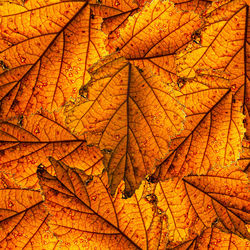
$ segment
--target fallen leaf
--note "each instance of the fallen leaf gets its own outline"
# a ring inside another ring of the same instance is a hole
[[[229,249],[227,250],[236,249],[245,249],[249,248],[250,242],[239,237],[233,234],[226,233],[221,231],[215,227],[211,227],[213,228],[208,228],[201,233],[201,235],[183,242],[176,243],[172,243],[167,245],[167,249],[191,250],[198,249]]]
[[[171,1],[175,3],[175,7],[184,11],[193,11],[198,13],[202,13],[203,12],[211,5],[213,1],[217,1],[215,0],[193,0],[189,1],[185,0],[173,0]]]
[[[50,159],[55,169],[56,176],[52,176],[42,168],[37,169],[41,187],[45,196],[45,203],[50,215],[50,225],[51,229],[56,236],[66,244],[72,247],[75,246],[79,248],[116,249],[162,249],[166,243],[166,217],[158,212],[144,197],[143,184],[129,200],[123,199],[121,192],[116,193],[115,197],[111,197],[107,188],[108,184],[107,177],[95,177],[91,179],[78,170],[70,168],[53,159]]]
[[[0,72],[1,92],[0,99],[1,118],[12,117],[18,115],[27,115],[35,112],[41,108],[51,111],[56,110],[63,105],[71,98],[76,98],[80,87],[90,79],[87,70],[89,66],[106,54],[104,42],[106,37],[100,29],[102,20],[99,16],[93,19],[89,5],[85,2],[80,2],[72,1],[66,2],[50,1],[40,7],[34,6],[24,11],[25,7],[17,8],[15,4],[6,4],[1,8],[9,8],[11,14],[6,14],[1,17],[1,32],[0,43],[1,47],[0,58],[1,65]]]
[[[132,0],[123,1],[119,0],[92,0],[89,2],[94,14],[103,18],[102,29],[107,35],[108,33],[108,42],[109,44],[110,40],[115,39],[120,36],[119,35],[119,29],[124,27],[129,17],[131,16],[139,10],[140,4],[138,1]]]
[[[180,52],[177,56],[177,74],[182,77],[193,77],[197,71],[207,69],[212,69],[226,72],[230,78],[234,92],[239,93],[238,97],[242,100],[242,112],[249,117],[250,103],[250,98],[249,71],[250,67],[249,58],[249,36],[250,32],[249,19],[249,7],[245,1],[237,0],[235,1],[224,1],[214,2],[210,9],[208,9],[205,14],[204,12],[205,22],[204,26],[200,29],[196,35],[200,41],[198,45],[195,41],[190,43],[187,49]],[[249,130],[246,135],[249,136]]]
[[[125,28],[120,31],[120,37],[110,44],[108,48],[110,52],[113,52],[119,50],[124,57],[134,64],[142,68],[150,68],[155,74],[159,74],[165,82],[171,82],[177,80],[176,76],[175,53],[186,45],[191,40],[191,36],[194,31],[199,28],[201,24],[201,20],[198,15],[192,12],[181,12],[175,9],[174,4],[168,1],[157,0],[150,3],[147,3],[141,12],[136,14],[130,19]]]
[[[0,170],[13,175],[17,183],[23,187],[32,188],[39,188],[38,181],[36,174],[37,166],[42,163],[50,173],[52,173],[51,163],[47,160],[48,156],[52,156],[66,163],[83,170],[88,174],[96,175],[101,173],[103,169],[102,158],[101,152],[95,147],[88,147],[85,140],[72,135],[64,126],[63,117],[56,113],[51,114],[42,111],[42,113],[22,118],[21,120],[17,119],[0,122]]]
[[[240,158],[238,162],[239,165],[241,169],[249,175],[250,173],[250,142],[246,140],[244,140],[242,144],[242,153]]]
[[[185,128],[180,135],[172,140],[170,152],[163,162],[159,164],[153,176],[154,179],[159,179],[164,180],[173,176],[181,178],[186,175],[191,174],[206,174],[208,170],[216,166],[227,167],[239,159],[241,151],[241,145],[245,130],[243,124],[244,115],[241,112],[242,103],[233,96],[230,86],[230,82],[223,78],[206,75],[201,75],[192,80],[186,82],[184,86],[180,89],[179,94],[176,90],[177,99],[185,106],[185,112],[187,115],[185,123]]]
[[[155,159],[161,159],[168,151],[168,146],[171,138],[178,134],[182,127],[184,116],[181,105],[175,99],[170,87],[162,82],[158,77],[153,77],[149,71],[142,71],[131,64],[119,55],[115,54],[101,61],[91,69],[92,80],[88,84],[88,89],[84,86],[82,90],[82,95],[85,95],[89,101],[81,103],[75,107],[69,107],[67,111],[68,118],[67,121],[73,133],[81,133],[88,132],[94,134],[94,139],[89,137],[87,140],[89,144],[97,144],[107,157],[106,164],[108,172],[111,194],[114,194],[117,187],[123,179],[125,182],[125,195],[130,197],[139,186],[142,180],[147,174],[151,174],[154,170]]]
[[[190,232],[200,234],[201,230],[204,228],[219,224],[222,228],[241,237],[250,239],[250,235],[246,225],[250,223],[249,210],[250,207],[249,186],[247,175],[236,166],[228,168],[215,168],[204,175],[193,175],[185,177],[181,180],[174,178],[157,184],[153,192],[156,196],[158,200],[157,206],[167,214],[170,234],[169,240],[174,242],[183,241],[187,238]]]
[[[43,205],[43,200],[39,191],[30,190],[26,189],[22,189],[17,185],[9,181],[9,179],[4,175],[0,173],[0,195],[1,199],[0,204],[0,244],[2,249],[42,249],[46,246],[46,249],[54,249],[58,243],[57,239],[53,235],[49,230],[48,223],[48,213]]]

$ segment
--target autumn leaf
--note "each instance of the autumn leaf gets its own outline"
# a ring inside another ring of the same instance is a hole
[[[50,228],[57,237],[69,246],[73,245],[79,248],[116,249],[163,249],[166,238],[166,219],[164,215],[159,213],[144,197],[143,186],[128,200],[123,199],[120,190],[112,199],[107,188],[108,183],[107,176],[90,178],[78,170],[70,168],[53,159],[50,159],[55,169],[56,176],[51,175],[42,168],[37,169],[41,187],[45,196],[45,203],[47,208],[50,213]]]
[[[250,142],[246,140],[244,140],[242,146],[243,151],[239,160],[238,163],[241,169],[245,171],[249,176],[250,172]]]
[[[186,119],[185,124],[185,128],[180,135],[172,140],[169,154],[161,164],[157,168],[152,178],[164,180],[167,178],[174,176],[181,178],[186,175],[191,174],[206,174],[208,170],[216,166],[226,167],[239,159],[241,151],[241,143],[245,132],[243,122],[244,117],[241,113],[241,109],[242,103],[233,96],[230,86],[230,82],[223,78],[207,75],[199,75],[195,79],[185,82],[185,84],[176,95],[178,100],[185,106]]]
[[[71,97],[76,98],[79,88],[90,79],[87,70],[90,65],[106,54],[104,47],[105,34],[99,30],[102,20],[99,16],[93,19],[89,5],[85,2],[70,1],[66,2],[52,1],[39,7],[37,1],[33,0],[28,4],[24,6],[9,3],[0,7],[2,9],[8,8],[8,13],[3,12],[1,17],[0,56],[1,70],[0,68],[1,90],[1,118],[34,113],[41,108],[51,111],[58,109],[68,101]]]
[[[150,3],[147,3],[141,12],[136,14],[130,19],[125,28],[120,31],[120,37],[107,47],[112,52],[119,50],[124,57],[134,64],[141,68],[148,67],[155,73],[161,75],[163,80],[166,82],[171,82],[176,80],[175,58],[175,53],[186,45],[191,40],[191,36],[194,31],[199,28],[201,24],[201,20],[198,15],[191,12],[181,12],[175,9],[174,5],[168,1],[157,0]]]
[[[250,128],[249,55],[249,0],[241,0],[123,0],[0,0],[0,248],[9,250],[16,249],[127,249],[159,250],[171,249],[248,249],[250,240],[249,151]]]
[[[187,241],[176,243],[172,243],[167,245],[167,249],[175,249],[184,250],[191,249],[189,250],[200,249],[217,249],[215,248],[222,249],[245,249],[249,248],[250,242],[239,237],[233,234],[226,233],[221,231],[215,227],[210,227],[212,228],[208,228],[202,232],[200,236],[197,236],[192,239],[187,240]]]
[[[212,1],[208,0],[193,0],[189,1],[185,0],[173,0],[171,1],[175,3],[175,7],[180,9],[184,11],[193,11],[198,13],[202,13],[203,12],[210,6],[213,1],[216,1],[217,0],[212,0]]]
[[[41,249],[46,246],[46,249],[54,249],[59,242],[57,240],[49,230],[48,223],[48,214],[43,205],[43,200],[39,191],[30,190],[26,189],[22,189],[17,185],[13,183],[4,175],[0,173],[0,194],[1,198],[0,205],[0,244],[2,249]]]
[[[95,135],[93,140],[89,135],[88,144],[97,144],[107,157],[106,163],[108,171],[111,194],[114,194],[117,187],[123,179],[125,182],[125,190],[124,195],[131,196],[136,188],[138,188],[143,178],[154,170],[155,159],[160,159],[167,153],[169,144],[171,137],[175,136],[181,129],[184,116],[181,105],[176,101],[169,86],[161,82],[158,77],[153,77],[150,72],[140,70],[123,58],[116,54],[107,58],[94,66],[91,70],[92,79],[88,84],[88,89],[85,85],[82,89],[82,95],[86,95],[89,101],[84,101],[77,106],[67,110],[68,116],[67,122],[74,133],[79,133],[90,132]]]
[[[89,2],[94,14],[103,18],[102,29],[107,35],[108,33],[108,42],[107,40],[108,44],[110,40],[115,39],[120,36],[119,35],[119,29],[124,27],[129,17],[131,16],[138,11],[141,4],[140,1],[128,0],[129,1],[113,0],[99,0],[97,1],[93,0],[89,1]]]
[[[249,26],[249,7],[245,1],[235,0],[237,1],[221,1],[213,3],[212,7],[205,12],[205,24],[199,31],[195,33],[195,39],[200,42],[195,41],[189,44],[189,49],[181,51],[177,56],[177,74],[182,77],[193,77],[197,71],[207,69],[215,69],[227,73],[230,77],[234,91],[240,93],[239,97],[242,101],[242,112],[247,116],[249,116],[250,105],[249,80]]]
[[[185,177],[181,181],[177,178],[171,179],[167,181],[158,183],[155,188],[154,193],[158,201],[157,205],[161,210],[165,211],[168,217],[169,229],[169,240],[175,242],[184,241],[188,236],[190,232],[200,234],[203,228],[215,225],[220,227],[227,231],[238,235],[241,237],[250,239],[250,235],[247,229],[246,225],[250,223],[249,219],[249,184],[248,179],[245,173],[239,170],[237,166],[233,166],[229,168],[215,168],[204,175],[193,175]]]
[[[44,111],[39,114],[21,118],[21,120],[15,119],[13,120],[0,122],[0,170],[13,175],[17,183],[23,187],[32,188],[38,188],[38,180],[36,174],[37,166],[42,163],[51,174],[52,168],[50,163],[47,158],[48,156],[52,156],[74,167],[84,170],[86,174],[96,175],[101,173],[103,169],[102,158],[101,152],[95,147],[88,147],[84,138],[79,138],[71,134],[64,126],[64,117],[57,113],[49,114]]]

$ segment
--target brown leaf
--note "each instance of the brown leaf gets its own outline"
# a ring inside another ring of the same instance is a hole
[[[115,39],[120,36],[119,35],[119,29],[124,27],[129,17],[139,10],[139,2],[132,0],[123,1],[119,0],[92,0],[89,2],[94,14],[102,17],[103,18],[102,29],[107,35],[108,33],[108,42],[110,42],[110,40]]]
[[[227,250],[236,249],[245,249],[249,248],[250,242],[239,237],[233,234],[229,234],[221,231],[218,229],[214,227],[210,228],[208,228],[201,233],[201,235],[183,242],[176,243],[172,243],[167,245],[167,249],[191,250],[208,249],[229,249]]]
[[[213,1],[216,1],[216,0],[212,0],[212,1],[208,0],[187,0],[173,0],[171,1],[175,3],[175,7],[180,9],[184,11],[193,11],[198,13],[202,13],[203,12],[211,5]]]
[[[213,69],[226,72],[230,78],[234,92],[238,93],[238,97],[242,102],[242,112],[249,117],[250,103],[250,97],[249,72],[250,68],[249,57],[249,39],[250,29],[249,20],[250,16],[249,11],[249,7],[245,1],[237,0],[235,1],[221,1],[213,3],[212,7],[204,14],[205,18],[205,24],[199,32],[198,34],[199,44],[194,43],[197,41],[190,43],[188,49],[181,51],[177,57],[177,74],[182,77],[192,77],[200,70]],[[247,136],[249,136],[249,131],[247,131]]]

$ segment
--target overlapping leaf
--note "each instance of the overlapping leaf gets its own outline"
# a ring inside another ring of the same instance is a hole
[[[92,180],[77,169],[73,169],[66,166],[57,161],[51,159],[53,165],[57,176],[53,176],[40,167],[38,170],[38,175],[45,197],[45,203],[50,213],[50,226],[56,236],[63,241],[79,248],[114,249],[163,249],[166,242],[166,220],[165,216],[160,214],[144,199],[143,186],[128,200],[122,199],[122,194],[118,191],[114,198],[111,197],[107,188],[107,179],[104,175],[102,178],[96,177]]]
[[[96,147],[87,147],[86,142],[83,138],[79,138],[71,134],[63,125],[62,117],[58,113],[50,114],[44,112],[28,117],[24,117],[21,121],[16,119],[6,122],[0,122],[0,171],[13,174],[16,181],[23,187],[37,188],[37,181],[36,170],[38,165],[42,163],[48,170],[50,172],[52,171],[50,163],[47,158],[48,156],[52,156],[58,159],[62,160],[66,163],[83,170],[88,174],[100,174],[103,169],[101,152]]]
[[[0,246],[4,249],[42,249],[46,246],[46,249],[54,249],[58,243],[57,239],[52,234],[49,230],[48,223],[48,214],[43,205],[43,200],[40,192],[21,188],[15,184],[11,183],[5,175],[1,174],[0,185],[0,198],[1,196],[0,205]]]
[[[187,241],[176,243],[172,243],[167,245],[167,249],[191,250],[198,249],[229,249],[227,250],[236,249],[248,249],[250,244],[250,242],[239,237],[233,234],[229,234],[221,231],[218,229],[214,227],[210,228],[208,228],[202,232],[200,236],[197,236],[192,239],[187,240]]]
[[[103,20],[99,17],[92,18],[90,7],[84,2],[71,1],[65,2],[52,1],[45,4],[42,0],[42,7],[38,7],[33,0],[29,7],[23,7],[13,4],[7,5],[9,9],[10,14],[4,14],[1,18],[1,35],[0,40],[1,50],[0,54],[1,70],[0,74],[1,90],[1,118],[33,113],[42,107],[47,110],[52,111],[62,106],[71,97],[76,97],[79,89],[83,84],[89,80],[87,70],[89,66],[100,58],[105,55],[104,42],[105,37],[104,33],[100,31],[100,25]],[[1,8],[5,9],[6,4]]]
[[[109,45],[109,50],[112,51],[120,50],[123,56],[130,61],[141,68],[146,67],[150,67],[154,73],[161,75],[165,82],[170,82],[176,79],[176,75],[174,55],[179,49],[184,47],[191,40],[191,36],[194,31],[200,27],[201,21],[198,15],[191,12],[181,12],[175,9],[173,2],[157,0],[145,5],[145,6],[141,12],[134,15],[129,21],[124,29],[120,31],[120,38]]]
[[[217,168],[211,170],[205,175],[196,175],[185,177],[181,181],[176,178],[157,184],[154,193],[158,200],[157,206],[164,211],[168,217],[170,235],[169,240],[174,242],[183,241],[188,235],[188,233],[195,233],[199,234],[204,227],[210,227],[215,224],[224,230],[234,233],[244,238],[250,238],[247,226],[250,222],[249,211],[250,203],[248,178],[244,172],[234,166],[226,169]]]
[[[209,1],[211,0],[193,0],[189,1],[185,0],[173,0],[171,1],[175,3],[175,7],[180,9],[184,11],[194,11],[198,13],[201,13],[205,11],[211,4],[211,3],[216,0]]]
[[[243,151],[239,160],[238,163],[242,170],[244,170],[249,176],[250,172],[250,142],[246,140],[244,140],[242,145]]]
[[[237,0],[210,1],[200,0],[154,0],[146,3],[142,0],[87,0],[2,0],[0,4],[0,173],[0,200],[0,248],[9,249],[213,249],[248,249],[250,221],[249,172],[250,96],[249,91],[249,1]],[[67,122],[70,130],[66,128],[63,111],[66,103]],[[114,54],[99,60],[107,54],[104,44]],[[39,191],[38,178],[44,195],[45,202]]]
[[[107,0],[101,1],[103,0],[94,1],[96,0],[91,0],[90,3],[91,8],[95,14],[102,17],[103,18],[102,29],[104,32],[108,34],[108,42],[113,39],[115,39],[119,37],[119,29],[124,27],[129,17],[139,10],[140,1],[136,1],[130,0],[126,1],[116,0]]]
[[[107,164],[111,193],[114,194],[117,187],[123,179],[125,182],[125,193],[130,197],[136,188],[138,188],[143,178],[148,174],[153,173],[154,167],[155,159],[160,159],[167,153],[169,144],[171,137],[175,136],[181,129],[184,116],[181,105],[176,101],[169,86],[160,81],[159,77],[154,77],[147,71],[142,71],[132,65],[126,60],[118,55],[112,55],[93,67],[91,71],[92,79],[87,90],[85,85],[82,90],[82,95],[86,95],[89,101],[81,103],[77,106],[69,109],[68,114],[69,117],[67,121],[73,132],[83,133],[84,132],[90,132],[98,134],[94,138],[88,140],[88,143],[95,143],[108,155]]]
[[[229,75],[236,92],[240,93],[239,98],[243,101],[242,110],[245,115],[249,116],[250,105],[249,82],[249,39],[250,35],[249,26],[250,28],[249,21],[250,16],[249,11],[249,7],[245,1],[237,0],[233,1],[225,1],[215,2],[205,15],[205,26],[199,31],[195,33],[199,44],[193,43],[189,45],[189,49],[181,52],[178,56],[177,60],[178,70],[178,75],[184,77],[191,77],[195,75],[197,71],[207,69],[214,69],[226,72]]]
[[[158,167],[153,177],[156,179],[164,180],[172,176],[179,176],[180,178],[190,173],[197,174],[205,174],[210,169],[215,166],[225,167],[238,160],[240,156],[241,148],[241,143],[245,132],[243,122],[244,117],[241,112],[242,103],[231,94],[230,83],[226,79],[214,76],[206,75],[201,75],[194,79],[186,82],[177,95],[177,99],[185,106],[185,111],[187,115],[185,123],[185,128],[180,135],[171,142],[171,150],[167,157]]]

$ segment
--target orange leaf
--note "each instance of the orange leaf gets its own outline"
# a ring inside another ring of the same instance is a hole
[[[183,242],[176,243],[172,243],[167,245],[167,249],[185,250],[214,249],[229,249],[227,250],[236,249],[248,249],[250,244],[250,242],[239,237],[233,234],[229,234],[221,231],[218,229],[214,227],[210,228],[208,228],[201,233],[201,235]]]
[[[107,157],[106,163],[108,171],[111,194],[114,194],[117,187],[122,179],[126,182],[124,195],[131,196],[136,188],[138,188],[142,180],[147,174],[151,174],[154,170],[155,159],[161,159],[168,151],[168,147],[171,137],[173,137],[181,130],[184,117],[182,107],[175,99],[169,86],[161,82],[158,77],[153,77],[151,73],[147,71],[142,71],[137,68],[124,59],[115,54],[96,64],[91,70],[92,80],[88,83],[89,89],[84,86],[82,94],[87,96],[89,101],[81,103],[77,106],[72,108],[68,108],[68,117],[67,121],[73,132],[78,133],[91,132],[94,136],[89,135],[88,143],[93,143],[97,144]]]
[[[171,1],[175,3],[175,7],[180,9],[184,11],[193,11],[198,13],[202,13],[203,12],[211,5],[212,1],[206,0],[193,0],[189,1],[185,0],[173,0]],[[212,0],[215,1],[217,0]]]
[[[139,4],[137,1],[133,0],[101,0],[95,1],[97,0],[91,0],[89,3],[95,15],[101,16],[103,18],[102,29],[108,36],[109,40],[112,39],[119,37],[119,29],[125,26],[126,23],[129,17],[133,15],[135,12],[139,10]]]
[[[185,123],[185,128],[179,136],[172,141],[171,146],[171,150],[167,157],[158,167],[153,177],[159,179],[163,180],[172,176],[179,176],[179,178],[189,174],[206,174],[208,170],[216,166],[225,167],[238,160],[241,152],[241,144],[244,134],[243,120],[244,116],[241,113],[241,102],[237,100],[232,94],[229,88],[230,82],[222,78],[206,75],[202,75],[193,80],[187,81],[177,94],[177,98],[185,107],[185,111],[187,115]]]
[[[0,174],[0,195],[1,199],[0,204],[0,244],[2,249],[42,249],[46,246],[46,249],[54,249],[59,241],[48,231],[48,214],[43,205],[43,200],[40,192],[21,188],[15,184],[11,183],[5,175]]]
[[[235,1],[221,1],[213,3],[212,7],[208,9],[205,18],[205,24],[201,30],[197,34],[200,44],[190,43],[188,49],[181,51],[177,57],[177,74],[182,77],[193,77],[197,71],[207,69],[214,69],[226,72],[229,75],[232,85],[234,91],[241,94],[237,95],[243,102],[242,112],[249,117],[250,103],[250,95],[249,72],[250,68],[249,57],[249,41],[250,28],[249,21],[249,6],[243,1],[237,0]]]
[[[210,227],[215,224],[220,223],[223,229],[238,235],[244,238],[250,239],[250,235],[247,229],[246,225],[250,223],[249,209],[250,205],[249,186],[248,179],[245,173],[234,166],[227,169],[215,168],[204,175],[196,175],[184,177],[183,181],[176,178],[157,184],[154,193],[158,199],[158,207],[167,213],[170,233],[170,241],[179,241],[184,240],[188,236],[188,232],[192,231],[199,234],[202,227]]]
[[[243,140],[242,148],[242,152],[243,151],[239,160],[238,163],[242,170],[243,169],[249,176],[250,172],[250,142],[246,140]]]
[[[47,3],[47,5],[26,10],[17,8],[14,4],[5,5],[1,8],[9,8],[11,13],[1,17],[0,56],[0,64],[1,112],[1,117],[12,117],[17,115],[30,114],[35,112],[41,108],[52,111],[62,106],[71,97],[76,97],[80,86],[89,80],[89,76],[87,72],[88,67],[107,53],[104,48],[104,40],[106,36],[99,30],[102,19],[99,17],[91,18],[92,14],[89,6],[84,2],[79,2],[73,1],[71,2]]]
[[[92,180],[77,169],[73,169],[63,165],[58,161],[50,159],[55,169],[56,176],[52,176],[42,168],[38,168],[38,176],[40,180],[40,184],[45,196],[45,203],[50,213],[50,226],[55,235],[67,245],[73,245],[84,249],[88,248],[92,249],[96,248],[109,249],[162,249],[166,243],[166,220],[165,216],[160,214],[144,198],[144,190],[143,186],[128,200],[122,199],[122,194],[118,191],[114,198],[111,197],[106,186],[108,185],[106,175],[101,178],[95,176]]]
[[[120,31],[120,37],[109,46],[109,51],[120,50],[122,55],[133,63],[141,68],[148,67],[153,70],[154,73],[161,75],[162,79],[167,82],[172,82],[172,80],[176,80],[176,75],[174,54],[181,48],[183,48],[191,39],[191,34],[200,27],[201,21],[198,15],[191,12],[181,12],[175,9],[173,4],[167,1],[156,0],[158,1],[153,1],[149,4],[147,3],[141,12],[134,15],[129,21],[124,29]]]
[[[72,166],[77,167],[83,170],[88,174],[100,174],[103,169],[102,158],[101,152],[96,147],[87,147],[85,140],[72,135],[64,126],[60,115],[56,113],[53,114],[43,113],[27,117],[23,117],[22,120],[13,120],[0,123],[0,167],[2,171],[13,174],[17,183],[24,187],[37,188],[37,178],[36,173],[37,167],[41,162],[50,172],[52,171],[50,163],[47,158],[48,156],[52,156],[63,161]]]

